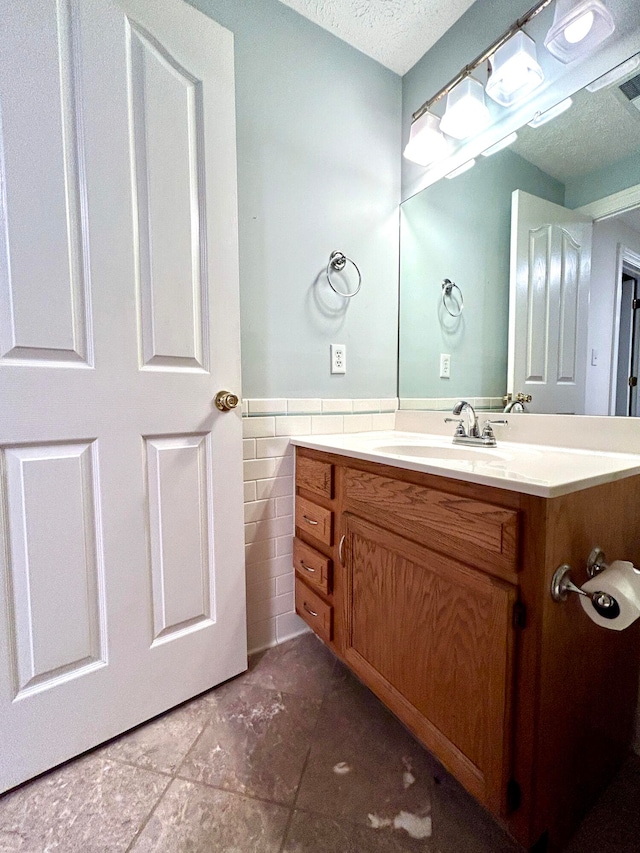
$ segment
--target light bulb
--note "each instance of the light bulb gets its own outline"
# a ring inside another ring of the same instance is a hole
[[[615,29],[615,23],[608,9],[601,0],[556,0],[553,23],[545,37],[544,44],[548,51],[557,59],[566,64],[592,54],[595,48],[611,35]]]
[[[440,121],[433,113],[426,112],[411,124],[410,137],[403,153],[405,158],[422,166],[427,166],[437,160],[445,158],[449,152],[449,144],[440,129]]]
[[[571,44],[575,44],[583,40],[589,33],[593,25],[594,19],[594,15],[592,11],[587,11],[586,13],[567,26],[564,31],[564,36],[567,42]]]
[[[492,71],[485,87],[487,95],[503,106],[508,106],[526,97],[543,83],[544,77],[542,69],[537,61],[535,42],[522,31],[518,32],[499,48],[492,57]]]
[[[485,129],[491,123],[491,116],[484,100],[484,89],[481,83],[473,78],[467,76],[448,93],[446,110],[440,125],[441,129],[444,133],[457,139],[464,139]]]

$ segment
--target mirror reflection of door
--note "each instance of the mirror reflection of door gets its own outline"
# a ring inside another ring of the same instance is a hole
[[[624,264],[622,273],[620,287],[621,296],[616,377],[615,414],[619,416],[638,416],[638,381],[640,357],[640,304],[638,300],[638,286],[640,278],[640,272]]]
[[[512,196],[509,344],[507,388],[513,394],[522,392],[533,397],[528,409],[533,412],[585,413],[585,381],[588,325],[587,320],[591,258],[592,224],[590,217],[517,189]]]

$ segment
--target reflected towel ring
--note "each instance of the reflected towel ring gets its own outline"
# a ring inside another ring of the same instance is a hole
[[[448,279],[445,279],[442,284],[442,304],[451,317],[459,317],[463,311],[464,303],[462,292],[458,285]],[[457,308],[457,312],[452,311],[447,304],[446,298],[449,297],[451,301]],[[459,301],[452,295],[452,291],[454,288],[458,291],[459,297]]]
[[[326,270],[326,274],[327,280],[331,288],[336,294],[346,298],[351,298],[357,294],[360,290],[362,282],[362,277],[359,269],[355,262],[339,251],[335,250],[331,254]],[[344,292],[337,289],[331,279],[331,270],[341,271],[345,268],[347,261],[353,266],[358,276],[358,283],[356,289],[351,292]]]

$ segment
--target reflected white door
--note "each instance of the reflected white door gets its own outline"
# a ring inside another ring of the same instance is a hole
[[[527,407],[531,412],[550,413],[584,413],[587,342],[587,320],[592,238],[592,220],[584,215],[516,189],[512,196],[508,389],[514,396],[519,392],[532,395]]]
[[[240,393],[233,43],[231,34],[180,0],[1,0],[2,46],[0,53],[0,493],[0,791],[11,787],[246,669],[240,411],[219,413],[211,401],[220,388]]]

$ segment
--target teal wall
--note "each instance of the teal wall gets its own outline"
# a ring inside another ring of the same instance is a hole
[[[401,78],[275,0],[191,0],[193,5],[234,33],[235,47],[243,395],[249,397],[392,397],[396,395],[398,275],[398,211],[400,178]],[[349,302],[331,294],[323,277],[331,250],[343,250],[359,264],[363,277],[362,293]],[[331,376],[329,370],[329,343],[347,344],[347,375]]]
[[[566,206],[572,209],[585,205],[640,183],[640,154],[637,152],[609,166],[571,180],[566,182]]]
[[[502,396],[506,389],[508,323],[511,195],[516,188],[560,204],[564,203],[564,186],[512,151],[505,150],[489,158],[481,158],[471,170],[451,180],[442,180],[404,202],[401,209],[401,266],[399,394],[401,398]],[[460,318],[455,320],[442,310],[441,285],[445,277],[459,284],[464,296],[464,309]],[[439,353],[451,354],[451,378],[439,379]]]

